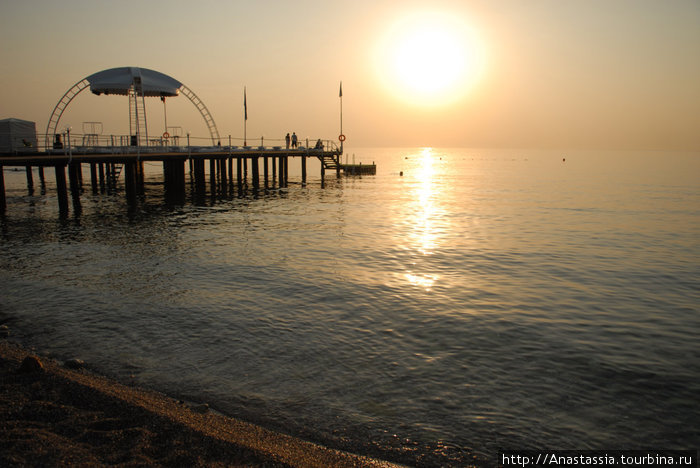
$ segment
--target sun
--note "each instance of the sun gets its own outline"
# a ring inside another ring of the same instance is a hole
[[[406,102],[422,106],[441,106],[459,101],[468,94],[480,77],[483,67],[483,54],[481,46],[473,30],[457,15],[444,12],[417,12],[399,18],[386,31],[377,48],[376,61],[376,69],[385,87],[396,97]]]

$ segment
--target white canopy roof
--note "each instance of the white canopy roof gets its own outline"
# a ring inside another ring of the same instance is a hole
[[[144,96],[177,96],[182,83],[167,75],[150,69],[134,67],[120,67],[101,71],[91,75],[86,78],[90,85],[91,92],[97,95],[104,94],[128,95],[128,90],[134,83],[134,78],[140,78],[142,90]]]

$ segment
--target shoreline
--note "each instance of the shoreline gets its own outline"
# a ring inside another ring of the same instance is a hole
[[[203,406],[186,405],[161,393],[137,387],[131,387],[83,369],[73,370],[12,342],[0,339],[0,448],[0,464],[5,466],[28,465],[88,465],[157,466],[187,465],[191,466],[340,467],[396,467],[401,465],[333,449],[209,411]],[[35,367],[23,366],[23,361],[29,356]],[[38,358],[39,366],[30,357]]]

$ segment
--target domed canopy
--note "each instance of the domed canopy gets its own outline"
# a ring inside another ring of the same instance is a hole
[[[49,150],[49,146],[57,132],[58,124],[64,111],[74,98],[89,87],[92,92],[97,95],[104,94],[130,95],[130,89],[134,88],[138,97],[146,96],[167,97],[177,96],[180,92],[193,103],[202,116],[209,130],[213,144],[220,143],[220,137],[214,121],[206,106],[192,90],[182,83],[167,75],[153,70],[135,67],[121,67],[101,71],[93,74],[79,81],[64,94],[55,107],[47,123],[46,136],[46,148]],[[145,113],[143,113],[143,119],[145,124]],[[142,133],[147,136],[147,130]],[[132,105],[130,98],[130,110]]]
[[[141,89],[139,94],[142,92],[144,96],[178,96],[182,83],[167,75],[150,69],[134,67],[120,67],[101,71],[88,76],[86,79],[89,83],[91,92],[97,95],[103,94],[128,95],[129,89],[140,80],[141,82]]]

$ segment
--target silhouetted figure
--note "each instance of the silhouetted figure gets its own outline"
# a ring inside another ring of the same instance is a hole
[[[286,147],[286,149],[289,149],[290,147],[290,135],[288,132],[285,137]]]
[[[323,144],[321,140],[322,139],[318,139],[315,145],[315,149],[323,149]]]
[[[294,131],[291,138],[292,148],[297,148],[297,136],[295,132]]]

